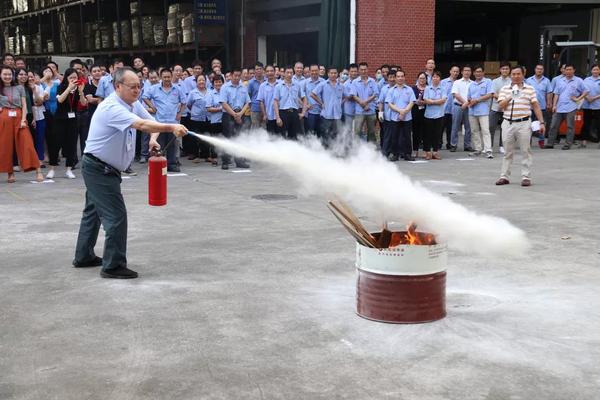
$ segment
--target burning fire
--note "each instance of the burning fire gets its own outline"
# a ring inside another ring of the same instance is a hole
[[[410,223],[407,227],[406,231],[395,232],[391,232],[389,243],[387,247],[392,248],[401,245],[433,245],[437,244],[436,240],[434,235],[430,233],[416,232],[417,226],[415,223]],[[380,237],[388,236],[384,234],[385,228]]]
[[[394,232],[387,229],[387,223],[385,223],[381,232],[372,234],[366,230],[360,221],[347,205],[338,199],[328,201],[328,207],[333,214],[344,227],[355,239],[358,243],[364,246],[381,249],[395,247],[401,245],[437,245],[434,234],[428,233],[416,232],[417,226],[413,221],[408,225],[406,231]]]

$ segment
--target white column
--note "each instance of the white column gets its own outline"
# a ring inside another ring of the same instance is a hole
[[[349,52],[349,57],[350,63],[356,63],[356,4],[357,0],[350,0],[350,38],[349,43],[350,47]]]
[[[267,40],[266,36],[258,36],[257,39],[257,60],[263,63],[263,64],[267,64]]]

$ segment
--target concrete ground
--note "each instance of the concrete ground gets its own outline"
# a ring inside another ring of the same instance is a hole
[[[99,269],[73,269],[71,263],[84,197],[83,180],[56,179],[54,184],[29,184],[34,175],[17,174],[18,184],[0,183],[0,399],[393,399],[582,400],[597,399],[600,392],[600,237],[598,209],[600,190],[600,151],[596,147],[583,150],[535,150],[532,188],[518,186],[519,156],[512,185],[495,187],[502,159],[458,161],[465,153],[443,153],[444,160],[425,164],[398,163],[399,169],[434,189],[473,209],[506,218],[526,231],[534,246],[525,259],[489,258],[450,251],[447,282],[447,317],[437,322],[417,325],[395,325],[368,321],[355,315],[354,243],[325,207],[324,198],[266,201],[251,198],[261,194],[296,194],[293,179],[268,166],[253,164],[251,173],[232,173],[206,165],[183,164],[186,176],[169,178],[169,205],[161,208],[148,207],[144,167],[136,166],[141,175],[122,182],[129,213],[129,264],[141,274],[138,280],[120,281],[99,278]]]

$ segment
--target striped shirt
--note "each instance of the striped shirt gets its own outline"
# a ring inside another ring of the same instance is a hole
[[[532,85],[523,84],[519,94],[515,99],[512,95],[512,84],[501,87],[498,98],[498,102],[501,102],[508,98],[513,98],[508,104],[503,113],[503,118],[511,120],[526,118],[531,116],[532,110],[532,104],[538,102],[536,92]]]

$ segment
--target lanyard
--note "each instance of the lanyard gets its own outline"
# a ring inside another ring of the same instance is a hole
[[[69,96],[69,100],[70,108],[71,112],[73,112],[73,108],[75,104],[75,97],[74,93],[71,93],[67,96]]]

